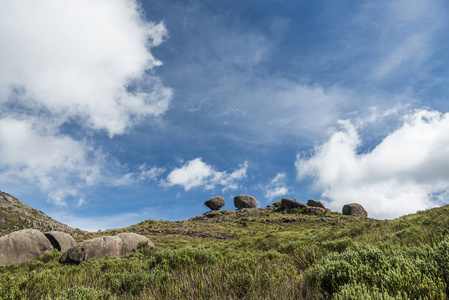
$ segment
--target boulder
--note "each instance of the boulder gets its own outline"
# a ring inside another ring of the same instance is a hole
[[[234,204],[238,209],[247,208],[256,208],[257,206],[257,201],[254,197],[247,195],[239,195],[235,197],[234,198]]]
[[[312,200],[314,199],[309,199],[307,203],[307,206],[314,207],[325,208],[324,204],[320,201]]]
[[[218,210],[225,205],[225,200],[224,198],[220,196],[216,196],[206,201],[205,202],[204,204],[209,208],[212,210]]]
[[[309,212],[312,212],[318,214],[325,214],[326,212],[327,211],[323,208],[319,207],[308,206],[307,208]]]
[[[43,234],[48,238],[48,239],[54,248],[62,252],[64,252],[76,245],[76,243],[72,236],[66,233],[58,231],[50,231]]]
[[[115,236],[105,236],[85,241],[71,248],[64,253],[60,259],[60,263],[66,263],[77,264],[90,259],[99,259],[108,255],[108,256],[120,258],[129,253],[138,251],[137,247],[140,242],[148,242],[149,247],[154,247],[154,244],[146,237],[133,233],[122,233]]]
[[[283,198],[281,201],[282,207],[285,209],[301,208],[305,208],[307,206],[299,202],[294,199]]]
[[[138,245],[139,243],[143,242],[147,243],[149,248],[152,248],[156,246],[146,237],[145,236],[134,233],[121,233],[117,235],[122,241],[122,244],[121,255],[124,256],[129,253],[134,252],[138,252]]]
[[[45,236],[44,234],[37,230],[33,229],[27,229],[15,232],[14,232],[0,238],[0,265],[4,265],[15,264],[35,259],[44,254],[45,252],[53,250],[53,248],[49,240]]]
[[[343,206],[342,211],[343,214],[346,215],[350,215],[359,217],[366,218],[368,214],[367,213],[363,206],[357,203],[350,203],[352,204],[347,204]]]
[[[333,212],[330,210],[332,209],[327,208],[325,208],[325,211],[329,213]]]

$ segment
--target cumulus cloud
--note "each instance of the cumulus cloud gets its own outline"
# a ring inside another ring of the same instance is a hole
[[[104,130],[111,135],[123,133],[141,117],[158,116],[167,110],[171,97],[171,90],[164,87],[159,78],[144,72],[162,63],[152,56],[150,49],[163,41],[167,33],[164,25],[146,22],[142,17],[137,2],[132,0],[94,0],[64,1],[48,0],[37,2],[20,0],[18,1],[1,1],[0,6],[0,36],[2,36],[2,46],[0,50],[0,101],[5,102],[11,99],[11,94],[21,91],[19,99],[30,107],[44,109],[67,118],[83,118],[83,125],[98,130]]]
[[[203,162],[201,158],[196,158],[185,163],[181,168],[177,168],[170,172],[167,177],[162,183],[163,185],[168,187],[178,185],[183,187],[187,191],[193,188],[201,187],[207,190],[211,190],[216,188],[216,186],[222,186],[222,190],[233,189],[238,189],[238,181],[246,178],[247,174],[248,162],[245,162],[239,166],[239,168],[229,173],[225,171],[217,171],[211,166]]]
[[[64,199],[68,196],[73,196],[77,195],[76,188],[77,184],[90,185],[95,183],[98,178],[99,171],[96,159],[102,158],[81,141],[76,141],[69,137],[59,135],[51,130],[51,126],[42,127],[41,123],[30,120],[17,120],[13,118],[2,118],[0,122],[0,165],[2,170],[1,177],[3,181],[18,179],[38,183],[41,188],[48,193],[51,200],[56,204],[66,205]],[[73,183],[67,186],[69,180]]]
[[[332,135],[328,141],[315,149],[315,153],[309,158],[304,158],[298,155],[296,161],[297,175],[300,180],[311,176],[317,188],[322,191],[322,196],[329,199],[331,208],[338,210],[346,203],[357,202],[362,204],[367,210],[371,217],[380,218],[391,218],[429,208],[443,203],[447,203],[449,186],[449,127],[449,113],[443,114],[437,111],[431,111],[422,109],[406,115],[403,124],[387,136],[371,150],[359,153],[363,146],[359,132],[360,128],[355,126],[350,121],[341,121],[342,129]]]
[[[98,183],[102,156],[92,143],[76,140],[62,131],[64,125],[74,123],[82,129],[104,132],[111,136],[125,133],[144,119],[160,117],[169,108],[173,90],[164,86],[161,79],[151,70],[161,64],[150,52],[151,48],[157,46],[167,38],[167,31],[163,23],[156,24],[145,20],[138,2],[134,0],[70,0],[66,1],[46,0],[37,2],[28,0],[8,1],[0,1],[0,35],[2,39],[0,50],[0,101],[2,108],[0,114],[0,177],[10,181],[14,178],[21,178],[37,184],[53,202],[66,205],[65,197],[77,196],[79,187]],[[142,171],[141,176],[148,178],[152,173]]]
[[[289,192],[289,190],[286,183],[286,174],[282,172],[283,173],[278,173],[270,182],[270,183],[263,188],[265,197],[266,198],[270,200],[274,200],[272,199],[277,198],[287,195]]]

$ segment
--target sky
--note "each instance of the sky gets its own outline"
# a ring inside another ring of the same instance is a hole
[[[224,209],[235,209],[232,198],[239,194],[253,195],[261,208],[285,197],[306,203],[308,199],[322,200],[333,211],[341,211],[343,204],[355,202],[362,204],[373,219],[390,219],[449,203],[449,35],[449,3],[443,0],[333,1],[251,0],[244,1],[172,0],[41,0],[2,0],[0,6],[0,189],[70,226],[92,231],[124,227],[149,219],[184,220],[208,211],[203,202],[219,194],[227,200]]]

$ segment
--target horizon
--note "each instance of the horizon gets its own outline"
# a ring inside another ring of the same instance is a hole
[[[215,196],[223,196],[227,201],[223,209],[234,209],[232,198],[240,193],[255,196],[260,208],[284,198],[292,198],[304,204],[309,198],[321,201],[333,211],[340,211],[344,204],[357,202],[366,209],[370,218],[390,219],[449,203],[449,122],[447,38],[449,3],[441,0],[423,3],[419,1],[336,2],[256,1],[216,3],[207,1],[115,0],[43,1],[38,4],[31,1],[20,0],[0,2],[0,35],[3,45],[0,49],[0,188],[26,204],[71,227],[92,231],[125,227],[147,219],[184,220],[208,211],[203,202]]]

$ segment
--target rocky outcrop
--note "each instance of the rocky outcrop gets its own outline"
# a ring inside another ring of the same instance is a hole
[[[347,204],[343,206],[342,211],[343,214],[346,215],[350,215],[359,217],[366,218],[368,215],[366,211],[363,207],[363,206],[357,203],[350,203],[352,204]]]
[[[26,230],[16,231],[0,238],[0,265],[4,265],[15,264],[35,259],[44,254],[45,252],[53,250],[53,248],[50,242],[42,232],[32,229],[24,229]]]
[[[107,256],[111,256],[120,258],[129,253],[138,251],[137,247],[140,242],[147,242],[149,247],[154,247],[154,244],[147,238],[141,235],[130,233],[123,233],[116,236],[105,236],[85,241],[71,248],[64,253],[60,259],[60,263],[66,263],[77,264],[90,259],[98,259]]]
[[[248,208],[256,208],[257,206],[257,201],[254,197],[247,195],[239,195],[235,197],[234,198],[234,203],[235,207],[239,209]]]
[[[313,207],[317,207],[325,209],[325,208],[324,204],[320,201],[312,200],[314,199],[309,199],[307,203],[307,206]]]
[[[204,204],[209,208],[212,210],[218,210],[225,205],[225,200],[224,198],[220,196],[216,196],[206,201],[205,202]]]
[[[44,233],[44,234],[50,242],[52,246],[56,249],[61,252],[64,252],[76,245],[76,243],[72,236],[68,234],[58,231],[52,231]]]
[[[40,230],[41,232],[54,231],[62,231],[72,235],[86,233],[83,230],[72,228],[53,219],[46,215],[42,212],[31,207],[10,195],[4,192],[0,192],[0,209],[1,213],[0,220],[0,236],[22,228],[31,228]]]
[[[307,206],[299,202],[294,199],[283,198],[281,201],[282,207],[285,209],[301,208],[305,208]]]

